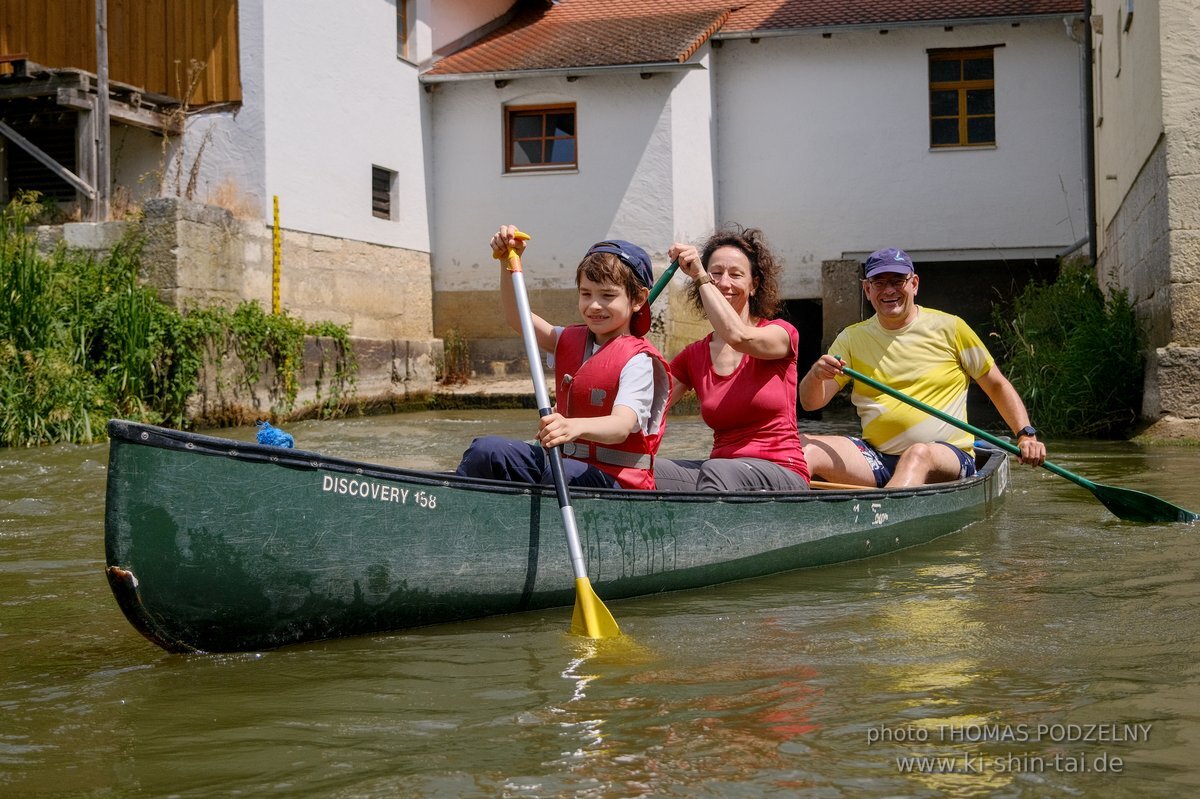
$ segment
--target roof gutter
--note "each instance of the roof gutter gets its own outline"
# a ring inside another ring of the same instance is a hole
[[[525,78],[554,78],[558,77],[573,78],[595,75],[627,73],[649,74],[686,71],[705,68],[701,62],[690,62],[680,63],[672,61],[637,64],[627,64],[581,67],[574,67],[446,74],[421,74],[418,81],[425,84],[491,80],[496,81],[506,81]]]
[[[957,26],[1027,23],[1061,19],[1064,15],[1060,14],[1024,15],[983,18],[947,19],[935,19],[915,21],[881,21],[877,22],[802,28],[717,32],[712,38],[718,40],[758,39],[806,35],[885,30],[895,30],[905,28],[921,28],[943,26]]]

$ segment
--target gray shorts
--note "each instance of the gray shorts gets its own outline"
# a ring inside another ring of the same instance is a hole
[[[809,486],[800,475],[773,462],[755,458],[692,460],[673,460],[665,458],[657,458],[654,466],[656,489],[667,491],[747,492],[760,491],[789,491],[806,490]]]

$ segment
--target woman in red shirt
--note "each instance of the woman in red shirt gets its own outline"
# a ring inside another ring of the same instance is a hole
[[[655,464],[655,483],[660,490],[696,491],[806,490],[810,476],[799,439],[797,424],[797,374],[798,330],[786,321],[773,318],[779,308],[778,287],[779,268],[759,229],[735,229],[715,232],[700,248],[676,242],[667,253],[693,281],[689,297],[711,322],[713,333],[687,346],[670,364],[675,383],[669,400],[673,404],[688,388],[696,390],[704,422],[713,429],[714,445],[708,461],[677,461],[660,457]]]

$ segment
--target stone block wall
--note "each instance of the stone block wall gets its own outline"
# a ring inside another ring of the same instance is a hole
[[[370,404],[384,404],[415,394],[432,393],[444,355],[442,341],[433,336],[433,300],[430,259],[427,253],[286,230],[281,235],[280,299],[283,310],[310,323],[325,321],[348,325],[358,364],[357,399]],[[232,307],[251,299],[269,311],[272,304],[273,230],[259,220],[241,220],[225,209],[176,198],[147,200],[141,222],[143,279],[156,290],[162,300],[182,310],[199,304]],[[102,253],[139,226],[136,222],[71,223],[38,229],[39,248],[50,249],[58,243]],[[245,396],[211,382],[192,402],[196,415],[252,416],[269,412],[276,399],[269,396],[269,379]],[[321,348],[329,342],[309,341],[297,407],[300,412],[318,399],[318,384],[327,377],[319,373]]]
[[[1097,275],[1102,285],[1110,283],[1127,290],[1147,339],[1147,357],[1142,410],[1142,417],[1153,424],[1144,435],[1150,438],[1200,438],[1200,313],[1200,182],[1182,165],[1193,162],[1171,151],[1188,145],[1167,135],[1160,139],[1107,230],[1103,231],[1104,246],[1097,264]]]
[[[822,335],[821,352],[827,352],[837,335],[846,327],[864,319],[864,299],[861,281],[861,263],[855,260],[830,260],[822,262]],[[867,315],[874,312],[868,308]]]
[[[283,229],[281,245],[280,305],[288,312],[310,322],[327,321],[349,325],[351,335],[369,339],[427,341],[433,339],[432,286],[429,253],[425,253]],[[158,289],[163,299],[179,307],[198,302],[235,305],[245,299],[256,300],[269,310],[272,301],[273,237],[271,228],[260,221],[236,219],[228,210],[174,198],[147,201],[142,229],[147,240],[142,255],[148,283]]]

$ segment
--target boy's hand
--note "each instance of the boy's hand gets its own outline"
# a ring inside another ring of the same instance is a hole
[[[580,432],[577,428],[577,420],[570,419],[558,413],[552,413],[539,419],[539,429],[537,435],[538,440],[544,448],[549,449],[574,441],[579,438]]]
[[[509,248],[515,250],[518,255],[523,254],[526,244],[530,237],[515,226],[509,225],[502,225],[497,232],[491,239],[490,244],[494,259],[503,261],[507,255]]]

